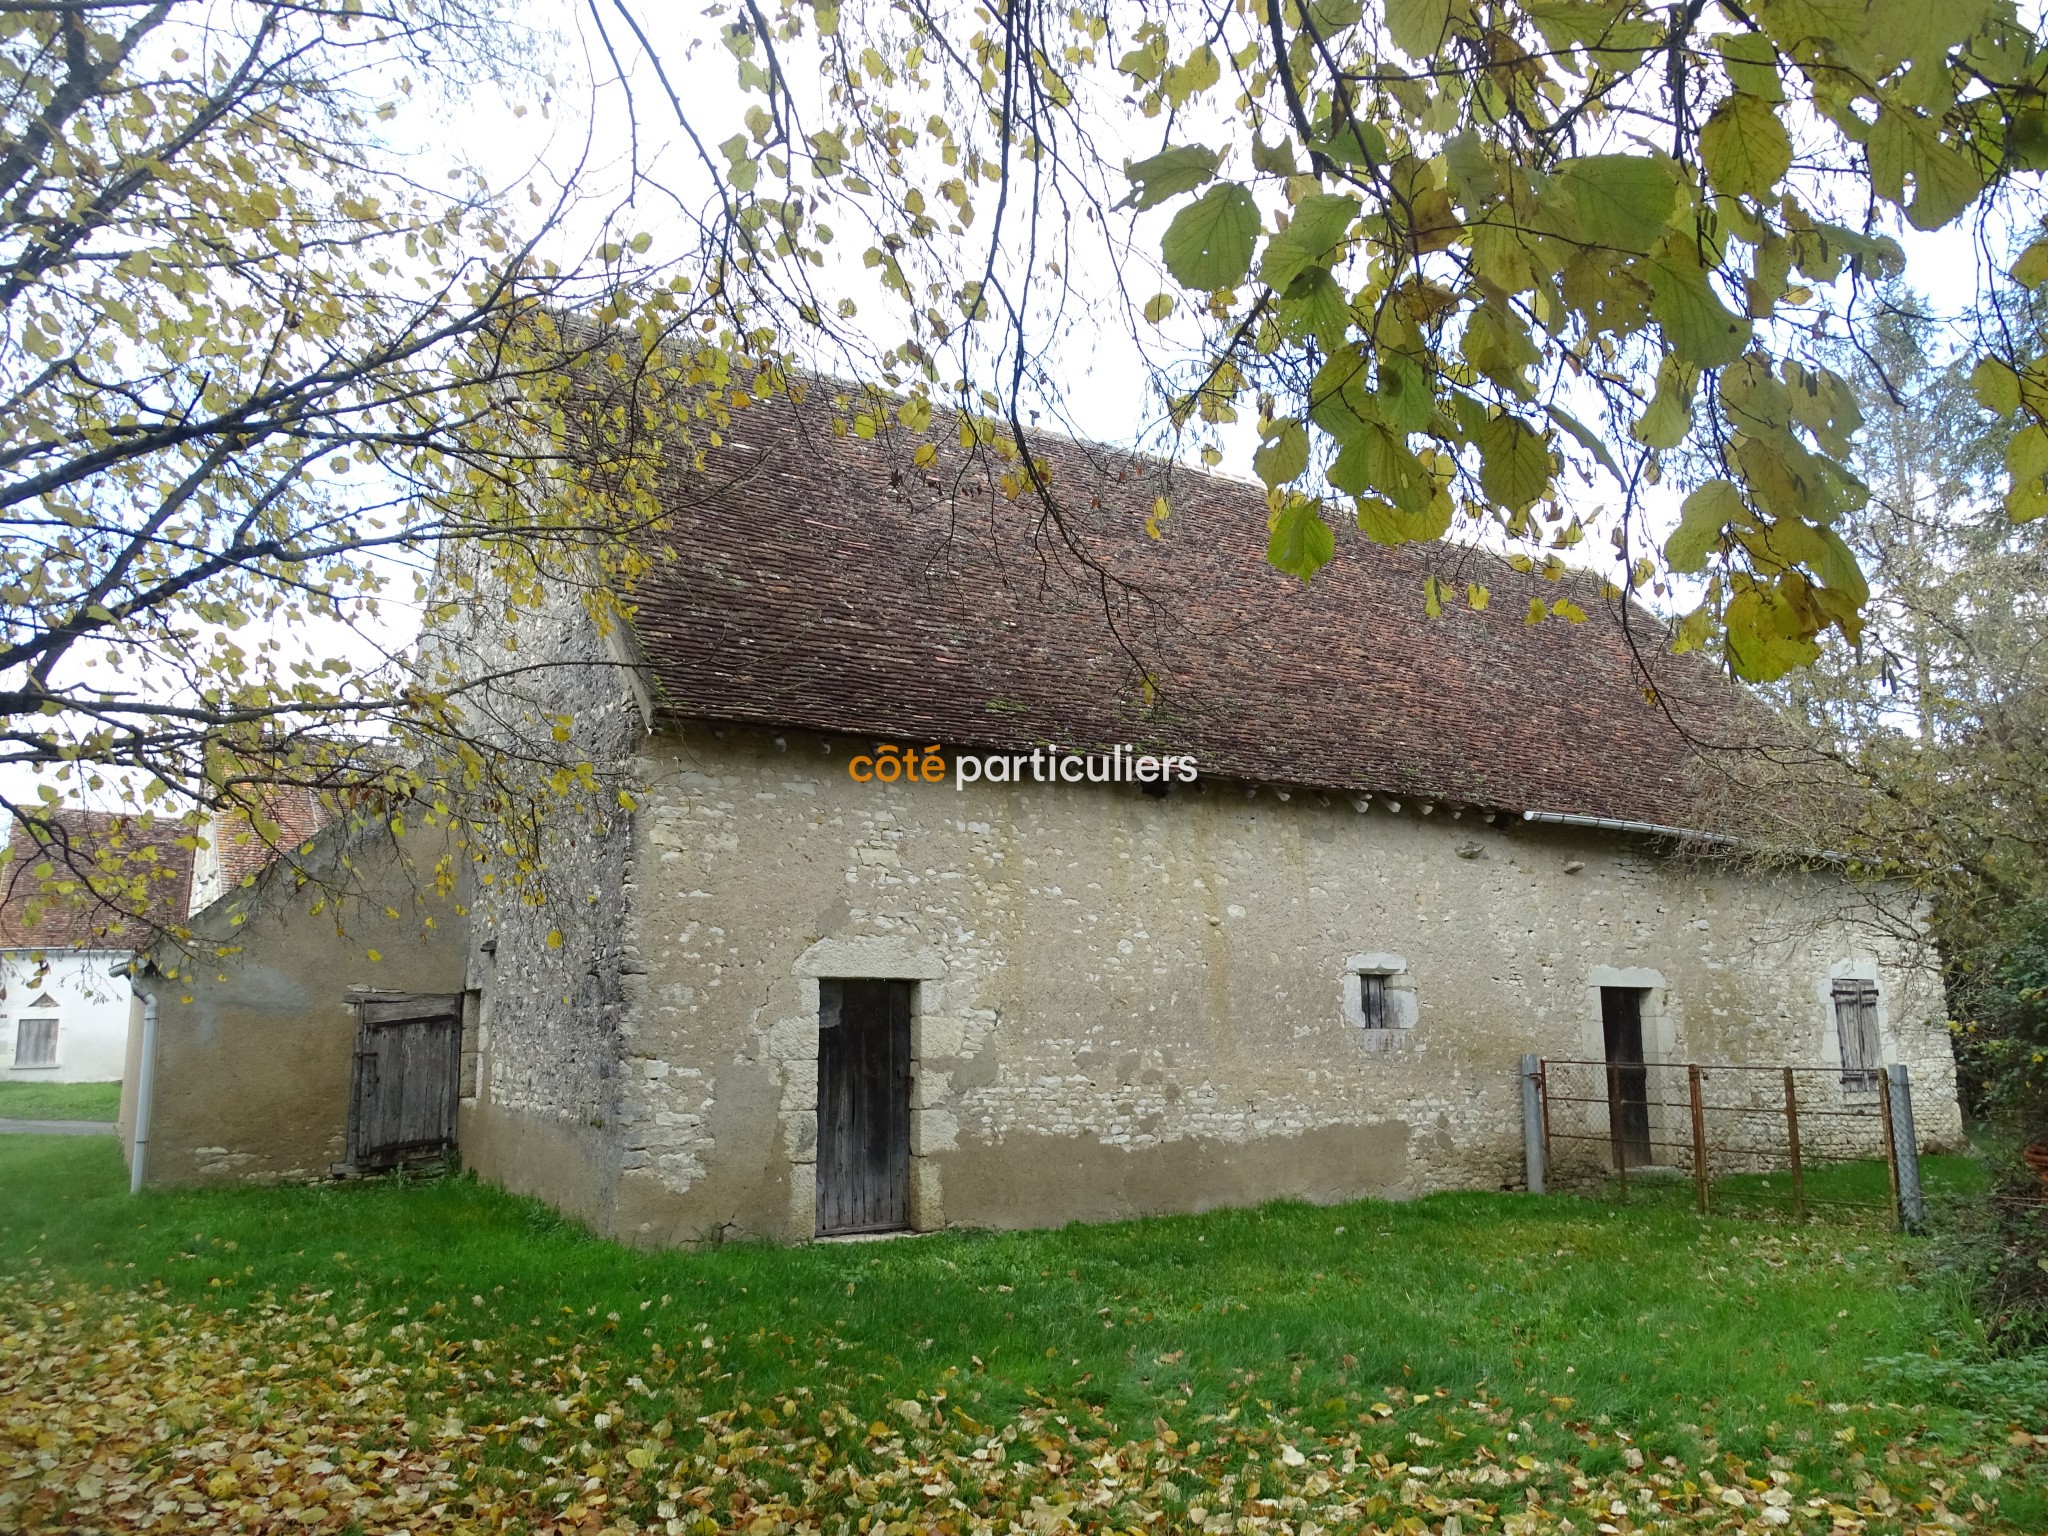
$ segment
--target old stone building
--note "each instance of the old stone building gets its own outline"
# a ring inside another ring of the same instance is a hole
[[[1926,953],[1862,919],[1865,898],[1826,865],[1775,875],[1695,854],[1696,742],[1738,746],[1760,717],[1729,683],[1665,649],[1662,630],[1582,577],[1556,581],[1450,545],[1383,547],[1340,536],[1335,562],[1306,587],[1265,565],[1266,506],[1259,490],[1061,441],[1042,446],[1066,515],[1056,523],[992,467],[950,452],[917,469],[903,446],[834,434],[826,409],[781,401],[744,411],[707,466],[672,483],[673,546],[639,591],[630,635],[589,623],[575,601],[519,636],[534,717],[573,713],[579,742],[622,781],[618,811],[555,826],[545,907],[478,893],[467,977],[476,1028],[460,1113],[462,1156],[482,1173],[638,1242],[1097,1219],[1293,1196],[1317,1200],[1515,1185],[1521,1177],[1520,1055],[1601,1059],[1611,1046],[1649,1060],[1911,1066],[1925,1143],[1960,1135],[1939,981]],[[1430,576],[1455,594],[1437,619],[1422,613]]]

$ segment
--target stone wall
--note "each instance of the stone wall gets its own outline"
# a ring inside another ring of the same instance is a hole
[[[1319,1200],[1517,1185],[1521,1176],[1519,1056],[1601,1057],[1600,986],[1643,987],[1648,1050],[1661,1060],[1826,1062],[1835,1050],[1830,977],[1867,972],[1881,980],[1885,1054],[1912,1067],[1923,1142],[1944,1145],[1961,1134],[1932,958],[1859,918],[1861,898],[1826,872],[1768,877],[1677,860],[1613,834],[1485,819],[1472,812],[1209,782],[1153,800],[1133,786],[855,784],[847,760],[872,742],[698,727],[652,738],[639,757],[636,816],[580,847],[591,898],[560,952],[499,943],[485,1056],[488,1108],[540,1137],[514,1181],[634,1241],[675,1244],[743,1233],[798,1240],[814,1231],[818,979],[827,975],[914,978],[913,1225],[1032,1225],[1297,1197]],[[1360,1028],[1362,977],[1383,977],[1393,1029]]]
[[[620,766],[630,764],[645,732],[646,706],[624,635],[600,633],[574,587],[560,581],[541,611],[521,613],[515,627],[481,614],[463,634],[437,634],[437,643],[468,648],[464,671],[490,680],[477,690],[476,734],[506,744],[499,771],[543,809],[536,826],[505,828],[505,842],[474,871],[475,900],[467,977],[477,999],[478,1068],[460,1109],[460,1139],[465,1165],[516,1191],[534,1194],[598,1226],[610,1227],[621,1156],[617,1082],[635,967],[628,938],[633,910],[632,797]]]

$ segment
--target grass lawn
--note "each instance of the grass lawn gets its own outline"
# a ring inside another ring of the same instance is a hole
[[[2037,1363],[1978,1360],[1963,1299],[1918,1243],[1864,1220],[1797,1225],[1696,1218],[1686,1188],[1649,1191],[1625,1206],[1561,1197],[1451,1195],[1405,1204],[1295,1205],[1039,1233],[955,1234],[887,1242],[646,1254],[593,1239],[533,1204],[460,1179],[126,1197],[117,1150],[103,1141],[0,1136],[0,1529],[234,1529],[746,1532],[746,1536],[1056,1536],[1066,1531],[1223,1536],[1499,1532],[2048,1530],[2048,1374]]]
[[[121,1091],[121,1083],[68,1083],[29,1081],[0,1081],[0,1118],[97,1120],[111,1122],[117,1118]]]

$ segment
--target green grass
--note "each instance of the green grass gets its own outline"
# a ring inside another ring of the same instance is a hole
[[[0,1118],[94,1120],[112,1122],[117,1118],[121,1092],[121,1083],[71,1083],[28,1081],[0,1081]]]
[[[1882,1160],[1819,1164],[1803,1171],[1803,1196],[1811,1214],[1852,1220],[1861,1216],[1883,1223],[1890,1220],[1893,1207],[1889,1173]],[[1714,1179],[1709,1192],[1710,1210],[1729,1214],[1751,1214],[1761,1211],[1789,1214],[1793,1207],[1793,1186],[1788,1172],[1745,1174]],[[1979,1157],[1965,1155],[1933,1155],[1920,1159],[1923,1194],[1930,1207],[1982,1197],[1990,1189],[1990,1176]],[[1639,1170],[1631,1174],[1625,1199],[1635,1204],[1693,1206],[1697,1199],[1691,1175],[1663,1169],[1646,1176]],[[1617,1185],[1609,1182],[1600,1193],[1609,1201],[1625,1198]]]
[[[630,1381],[695,1363],[709,1338],[724,1369],[692,1379],[690,1413],[746,1415],[766,1404],[887,1419],[895,1402],[944,1392],[977,1421],[1002,1423],[1034,1403],[1057,1403],[1130,1435],[1167,1423],[1191,1437],[1245,1415],[1305,1434],[1351,1434],[1391,1458],[1557,1455],[1593,1476],[1615,1473],[1627,1446],[1692,1464],[1769,1457],[1813,1487],[1845,1490],[1881,1452],[1870,1441],[1944,1446],[1943,1456],[2008,1457],[2006,1430],[2048,1408],[2034,1375],[1962,1363],[1976,1334],[1962,1294],[1929,1264],[1929,1249],[1869,1221],[1799,1226],[1694,1216],[1685,1185],[1619,1203],[1476,1193],[1318,1208],[1295,1204],[1025,1234],[954,1233],[877,1243],[642,1252],[598,1240],[539,1206],[461,1177],[128,1196],[116,1148],[100,1140],[0,1136],[0,1272],[133,1291],[220,1311],[312,1289],[361,1318],[400,1319],[456,1346],[483,1335],[512,1367],[492,1379],[505,1419],[566,1367]],[[2020,1530],[2048,1529],[2048,1497],[2018,1476],[1984,1487],[1990,1509]],[[435,1393],[430,1369],[416,1385],[425,1417]],[[1963,1187],[1973,1175],[1958,1165],[1939,1178]]]

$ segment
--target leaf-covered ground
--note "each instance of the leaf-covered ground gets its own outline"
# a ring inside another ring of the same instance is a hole
[[[1616,1210],[1578,1201],[1465,1196],[1400,1206],[1278,1207],[1104,1228],[781,1250],[746,1245],[692,1254],[639,1254],[588,1238],[509,1198],[458,1179],[426,1185],[125,1198],[100,1148],[26,1147],[0,1137],[0,1530],[654,1531],[757,1536],[1056,1536],[1069,1530],[1137,1536],[1706,1531],[2037,1532],[2048,1527],[2048,1436],[2037,1372],[1971,1358],[1967,1321],[1916,1245],[1865,1227],[1705,1223],[1669,1203]]]

